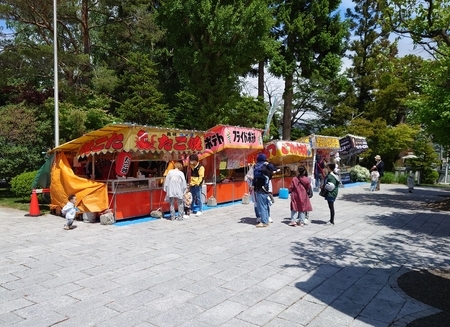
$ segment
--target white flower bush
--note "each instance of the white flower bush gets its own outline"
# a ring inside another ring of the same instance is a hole
[[[356,165],[350,169],[350,172],[351,180],[357,182],[364,182],[370,179],[370,171],[366,168],[359,165]]]

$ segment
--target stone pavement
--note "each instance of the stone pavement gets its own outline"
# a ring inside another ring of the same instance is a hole
[[[195,327],[216,326],[239,327],[262,326],[325,326],[405,326],[410,320],[439,311],[407,297],[396,285],[397,276],[410,269],[450,267],[450,218],[448,212],[429,211],[421,201],[442,199],[442,195],[450,193],[442,190],[419,188],[412,195],[401,185],[383,186],[381,192],[369,193],[368,184],[342,188],[336,204],[336,226],[325,226],[328,216],[328,208],[325,201],[316,193],[312,199],[314,210],[310,215],[311,223],[304,227],[289,227],[289,200],[277,199],[272,208],[273,225],[264,229],[254,228],[253,206],[240,204],[208,210],[202,216],[179,222],[160,220],[121,227],[77,222],[78,227],[71,231],[63,230],[64,218],[48,215],[36,218],[24,217],[24,212],[0,207],[0,326],[58,326],[170,326]]]

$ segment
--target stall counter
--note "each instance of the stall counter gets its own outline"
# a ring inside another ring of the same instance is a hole
[[[108,186],[108,196],[110,205],[110,209],[112,209],[116,220],[121,220],[146,216],[150,215],[151,211],[161,208],[164,212],[169,210],[169,204],[164,202],[165,194],[161,187],[157,186],[157,181],[161,178],[130,178],[124,179],[109,180],[105,181]]]
[[[244,195],[249,193],[248,183],[244,181],[233,181],[228,183],[220,183],[216,184],[216,192],[214,192],[214,187],[215,187],[213,183],[206,183],[207,190],[205,195],[207,200],[211,197],[216,198],[217,204],[238,201],[240,201]],[[292,181],[293,177],[284,177],[284,184],[283,182],[283,178],[279,177],[279,178],[272,178],[273,195],[278,195],[280,188],[288,188]]]

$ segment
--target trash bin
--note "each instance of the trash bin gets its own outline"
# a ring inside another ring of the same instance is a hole
[[[280,188],[279,193],[279,198],[282,199],[288,199],[289,195],[289,192],[287,188]]]

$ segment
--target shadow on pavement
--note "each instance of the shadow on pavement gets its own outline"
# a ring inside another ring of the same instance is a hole
[[[415,189],[413,193],[409,193],[407,187],[403,188],[398,188],[390,189],[391,192],[387,193],[379,192],[371,192],[369,191],[356,194],[341,194],[340,199],[351,202],[358,203],[362,203],[366,205],[370,205],[393,208],[397,208],[414,210],[422,208],[428,204],[436,201],[436,197],[442,195],[442,193],[447,192],[442,189],[425,188]]]
[[[367,228],[355,233],[351,240],[344,237],[337,238],[340,233],[336,233],[334,238],[323,237],[315,237],[292,243],[292,262],[283,266],[289,268],[297,268],[312,272],[300,277],[295,286],[305,294],[300,304],[323,310],[331,310],[329,314],[320,315],[326,320],[321,325],[338,326],[350,325],[354,320],[373,326],[388,326],[392,323],[399,320],[410,322],[417,318],[417,314],[424,316],[436,313],[437,311],[406,298],[401,291],[397,292],[396,278],[398,274],[409,271],[406,267],[423,267],[428,270],[437,267],[450,267],[450,248],[446,246],[450,229],[450,224],[439,225],[449,216],[443,213],[427,214],[413,212],[379,216],[367,216],[363,219],[371,220],[369,225],[377,225],[384,227],[377,230]],[[301,323],[307,325],[310,321],[306,321]],[[393,203],[398,200],[389,200]],[[317,316],[317,312],[311,319]]]

